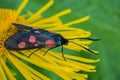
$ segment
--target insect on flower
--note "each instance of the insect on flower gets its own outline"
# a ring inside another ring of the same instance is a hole
[[[31,53],[28,57],[29,57],[34,53],[42,48],[49,48],[44,54],[45,56],[47,52],[52,49],[57,47],[62,46],[62,55],[64,59],[65,60],[66,60],[63,53],[63,45],[68,45],[69,42],[77,45],[81,47],[94,54],[96,54],[96,53],[89,49],[83,46],[72,41],[69,40],[78,39],[85,39],[95,41],[99,40],[99,39],[83,38],[75,38],[67,39],[65,38],[61,35],[57,33],[50,32],[46,30],[42,29],[35,29],[29,26],[24,25],[15,23],[12,24],[19,29],[21,30],[17,32],[10,37],[6,40],[4,46],[5,44],[5,47],[9,50],[17,50],[15,51],[22,50],[33,49],[38,48],[38,49]]]

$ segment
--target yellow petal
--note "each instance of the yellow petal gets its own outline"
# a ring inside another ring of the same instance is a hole
[[[3,67],[3,68],[5,71],[7,75],[10,80],[16,80],[14,76],[10,71],[8,67],[5,63],[1,57],[0,58],[1,64]]]
[[[52,5],[53,5],[54,1],[52,0],[49,1],[49,2],[40,9],[31,17],[27,19],[27,22],[31,23],[31,22],[35,20],[35,18],[36,18],[46,10]]]
[[[30,0],[23,0],[18,9],[17,10],[17,14],[19,15],[22,11],[28,2]]]

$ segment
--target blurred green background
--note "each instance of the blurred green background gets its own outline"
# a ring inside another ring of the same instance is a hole
[[[65,22],[71,21],[75,19],[81,18],[88,15],[90,16],[90,19],[86,22],[74,25],[72,26],[79,28],[81,28],[85,30],[93,32],[92,33],[92,38],[100,38],[101,40],[102,41],[96,42],[94,42],[91,46],[92,49],[97,50],[99,51],[99,55],[94,58],[100,58],[101,60],[99,63],[95,64],[97,67],[97,72],[95,73],[89,73],[88,72],[89,76],[88,80],[120,80],[120,76],[119,78],[120,72],[120,62],[119,64],[120,56],[120,42],[119,44],[120,38],[120,0],[55,0],[55,2],[53,6],[46,11],[43,15],[46,17],[50,16],[56,13],[66,9],[71,8],[72,9],[72,13],[64,16],[64,17],[60,18]],[[29,4],[26,7],[23,12],[24,13],[27,11],[31,11],[35,12],[36,11],[47,2],[49,1],[47,0],[30,0]],[[0,0],[0,8],[8,8],[17,9],[22,0]],[[85,54],[86,57],[90,57],[95,55],[88,54]],[[83,56],[84,56],[84,54],[80,54]],[[82,53],[84,53],[83,51]]]

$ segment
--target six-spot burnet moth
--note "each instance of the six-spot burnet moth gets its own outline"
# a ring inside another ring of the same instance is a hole
[[[63,53],[63,45],[68,45],[69,42],[73,43],[81,47],[94,54],[96,54],[96,53],[89,49],[83,46],[72,41],[69,40],[78,39],[85,39],[95,41],[99,40],[99,39],[83,38],[78,38],[66,39],[61,35],[57,33],[50,32],[46,30],[42,29],[35,29],[29,26],[24,25],[15,23],[11,23],[17,28],[20,29],[20,30],[11,36],[6,40],[4,44],[7,49],[10,50],[17,50],[15,51],[22,50],[32,49],[39,48],[37,49],[28,56],[29,57],[35,52],[41,49],[42,48],[49,48],[44,54],[44,55],[50,50],[57,47],[62,46],[62,55],[64,59],[65,60],[66,60]]]

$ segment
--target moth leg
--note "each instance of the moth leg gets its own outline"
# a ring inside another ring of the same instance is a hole
[[[49,48],[43,55],[44,57],[47,53],[47,52],[51,50],[52,49],[57,48],[55,47],[51,48]],[[63,45],[61,51],[62,49],[62,56],[65,61],[66,61],[66,57],[65,59],[63,51]]]
[[[51,48],[49,48],[43,55],[44,57],[47,53],[47,52],[51,50],[52,49],[57,48],[55,47]]]
[[[66,58],[64,57],[63,48],[63,44],[61,49],[62,53],[62,56],[65,61],[66,61]]]
[[[37,49],[31,53],[28,57],[28,58],[37,51],[41,49],[42,48],[39,48]]]

